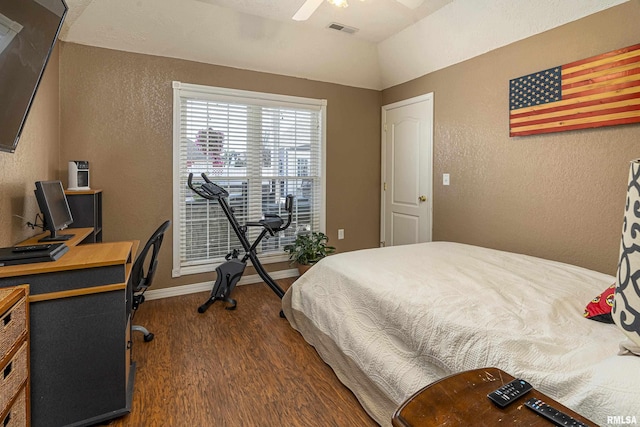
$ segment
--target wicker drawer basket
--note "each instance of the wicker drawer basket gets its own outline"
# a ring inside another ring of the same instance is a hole
[[[0,426],[7,427],[23,427],[28,425],[27,420],[27,401],[26,390],[27,389],[23,388],[18,395],[16,399],[11,407],[8,412],[0,422]]]
[[[4,313],[0,319],[0,360],[4,359],[20,336],[24,332],[27,330],[27,299],[24,297],[10,309]]]
[[[28,356],[27,351],[28,347],[25,341],[20,348],[5,366],[0,369],[0,413],[4,411],[11,402],[12,398],[16,395],[24,383],[28,376]]]

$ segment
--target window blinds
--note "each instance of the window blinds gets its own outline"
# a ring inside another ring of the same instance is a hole
[[[189,173],[194,173],[194,182],[200,182],[202,173],[229,192],[228,202],[240,224],[260,219],[264,213],[286,215],[284,208],[286,196],[291,193],[295,196],[293,221],[289,229],[262,242],[259,248],[262,262],[282,260],[283,246],[293,241],[298,230],[320,230],[323,219],[323,154],[325,101],[192,85],[174,82],[174,224],[178,225],[174,230],[174,275],[213,270],[234,247],[242,252],[242,248],[217,202],[201,199],[186,186]],[[249,240],[253,241],[261,230],[254,227],[248,229]]]

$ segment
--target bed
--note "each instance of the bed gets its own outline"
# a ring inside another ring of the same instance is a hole
[[[283,298],[283,311],[291,324],[332,368],[338,377],[356,396],[365,410],[382,426],[390,425],[393,412],[404,400],[429,383],[456,372],[485,367],[496,367],[532,383],[534,387],[600,425],[607,425],[608,417],[635,416],[640,421],[640,357],[618,355],[619,344],[625,337],[616,325],[593,321],[582,316],[588,302],[616,281],[614,277],[575,266],[528,256],[450,242],[432,242],[422,244],[361,250],[326,257],[293,283]]]

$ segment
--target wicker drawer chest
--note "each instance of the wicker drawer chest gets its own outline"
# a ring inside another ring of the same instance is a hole
[[[27,285],[0,289],[0,425],[4,427],[21,427],[30,425],[29,402],[29,342],[28,315],[29,305],[27,300],[28,290]]]

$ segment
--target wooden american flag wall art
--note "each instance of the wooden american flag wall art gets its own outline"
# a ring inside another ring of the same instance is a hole
[[[632,46],[510,80],[509,97],[510,106],[509,123],[511,137],[635,123],[640,123],[640,43]]]

